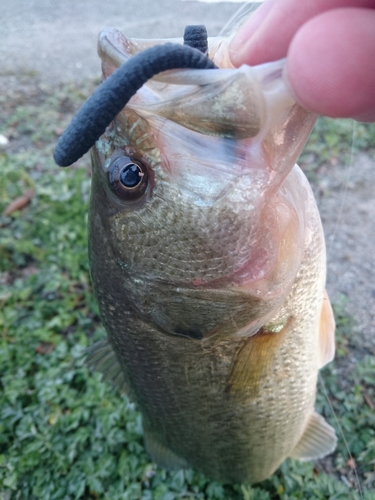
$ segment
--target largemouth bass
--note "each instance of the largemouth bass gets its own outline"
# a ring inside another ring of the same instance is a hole
[[[231,68],[225,39],[210,39],[209,56],[220,69],[168,71],[148,81],[119,112],[92,149],[92,189],[89,217],[89,257],[93,284],[108,338],[92,348],[89,362],[133,397],[142,413],[146,447],[156,463],[167,468],[191,467],[223,482],[259,482],[269,477],[288,456],[310,461],[332,452],[336,444],[335,432],[314,410],[318,370],[334,357],[334,319],[325,289],[325,245],[319,214],[308,181],[295,163],[317,118],[295,104],[282,79],[283,61],[255,67]],[[100,35],[99,46],[104,79],[143,50],[164,41],[130,40],[114,29],[107,29]]]

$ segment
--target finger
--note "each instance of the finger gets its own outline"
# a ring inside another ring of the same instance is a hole
[[[290,42],[295,34],[302,25],[310,19],[328,10],[345,7],[352,7],[375,8],[375,0],[314,0],[299,2],[295,0],[266,0],[244,24],[234,38],[229,48],[232,65],[237,67],[243,64],[254,65],[280,59],[286,56]]]
[[[348,8],[331,10],[312,19],[299,30],[291,43],[287,57],[286,76],[294,95],[299,103],[305,107],[315,112],[333,117],[352,117],[362,121],[375,121],[375,9],[367,9]]]

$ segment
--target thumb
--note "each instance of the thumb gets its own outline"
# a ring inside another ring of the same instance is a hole
[[[304,107],[312,111],[332,117],[351,117],[360,121],[375,121],[375,9],[345,8],[331,10],[314,17],[300,28],[294,37],[290,45],[287,57],[286,78],[297,101]]]

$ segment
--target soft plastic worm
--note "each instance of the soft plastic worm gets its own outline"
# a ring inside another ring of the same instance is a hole
[[[115,117],[123,108],[142,85],[155,75],[166,70],[185,68],[200,69],[216,69],[214,63],[198,50],[187,45],[169,44],[157,45],[139,53],[120,66],[108,79],[103,82],[87,101],[86,101],[60,138],[54,152],[55,162],[60,166],[65,167],[71,165],[90,149],[104,132],[106,128]]]
[[[208,49],[208,45],[207,30],[205,25],[189,25],[185,27],[184,36],[184,44],[197,49],[203,53],[207,53]]]

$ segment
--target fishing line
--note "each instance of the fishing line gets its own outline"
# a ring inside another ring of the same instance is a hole
[[[327,401],[333,416],[338,429],[341,436],[345,445],[349,457],[355,464],[355,462],[349,448],[349,446],[344,434],[342,427],[340,424],[335,412],[333,406],[331,402],[324,382],[322,378],[320,372],[318,375],[319,382],[322,388]],[[355,475],[358,491],[360,495],[361,499],[363,499],[363,493],[357,471],[357,466],[355,466],[353,470]]]
[[[255,11],[258,6],[251,2],[246,2],[239,7],[219,32],[217,36],[224,36],[228,32],[242,24],[253,11]],[[245,20],[245,13],[247,14]],[[239,20],[240,14],[241,18]],[[248,12],[245,10],[248,9]]]
[[[356,122],[353,120],[353,127],[349,165],[347,169],[343,185],[344,187],[342,196],[339,208],[334,227],[328,242],[327,249],[327,262],[328,262],[333,246],[338,227],[342,217],[348,186],[352,173],[356,135]],[[329,396],[321,375],[319,373],[319,380],[324,394],[336,423],[337,427],[345,445],[349,457],[355,464],[342,428],[337,417],[332,404],[329,398]],[[234,26],[239,16],[244,14],[249,5],[248,2],[239,7],[230,19],[220,31],[219,36],[224,34],[227,30],[229,31],[231,26]],[[354,471],[358,490],[361,498],[363,498],[363,494],[357,470],[357,466],[355,466]],[[257,8],[252,4],[249,10],[249,15]]]
[[[333,246],[338,226],[341,221],[349,182],[352,174],[355,144],[357,129],[357,122],[353,120],[353,124],[351,146],[350,158],[343,185],[343,191],[333,231],[327,246],[327,262],[328,262]],[[346,439],[345,438],[343,430],[340,424],[329,397],[326,387],[320,374],[319,375],[319,381],[323,389],[327,401],[342,438],[346,448],[349,458],[355,463],[352,456]],[[354,472],[360,497],[363,498],[363,494],[357,470],[357,466],[355,464]]]
[[[343,193],[338,212],[333,230],[329,238],[327,249],[327,261],[333,246],[338,226],[341,221],[343,209],[350,178],[352,174],[353,163],[355,142],[356,136],[357,127],[357,123],[353,119],[353,126],[350,157],[349,165],[347,169],[343,184],[344,188]]]

